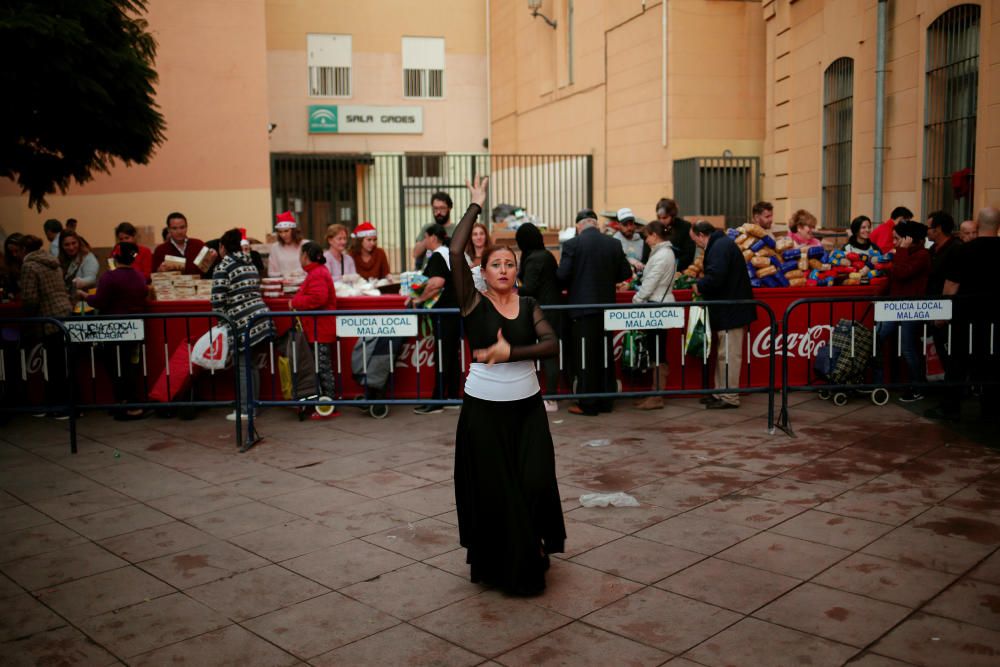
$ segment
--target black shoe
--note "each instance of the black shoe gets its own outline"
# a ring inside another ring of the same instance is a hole
[[[413,411],[414,414],[423,415],[427,415],[440,413],[444,411],[444,407],[440,405],[423,405],[416,407]]]
[[[729,403],[720,399],[705,405],[706,409],[711,410],[732,409],[736,409],[740,406],[736,404]]]
[[[700,398],[699,401],[702,405],[707,405],[714,402],[721,400],[712,395],[707,395]]]
[[[918,401],[923,400],[924,396],[916,392],[908,392],[899,397],[899,401],[903,403],[909,403]]]

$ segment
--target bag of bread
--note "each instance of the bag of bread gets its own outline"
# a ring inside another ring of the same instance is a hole
[[[761,238],[767,235],[767,232],[761,226],[752,223],[748,223],[745,227],[746,227],[745,231],[748,235],[756,237]]]
[[[796,270],[789,271],[785,273],[785,277],[791,281],[801,278],[804,278],[805,273],[801,270],[796,269]]]
[[[805,278],[800,277],[798,278],[790,278],[789,281],[790,287],[801,287],[806,286],[806,282],[807,282]]]
[[[766,267],[771,265],[770,259],[765,257],[759,256],[753,256],[750,260],[751,264],[756,268],[761,268]]]
[[[776,274],[778,270],[775,266],[769,264],[764,267],[757,269],[757,276],[760,278],[764,278]]]

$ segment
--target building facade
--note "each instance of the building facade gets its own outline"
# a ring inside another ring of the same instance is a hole
[[[731,225],[746,218],[734,209],[757,197],[773,200],[779,224],[801,207],[814,212],[826,228],[843,228],[859,213],[883,219],[894,206],[905,205],[921,215],[943,208],[963,219],[982,206],[1000,203],[1000,131],[985,121],[1000,112],[1000,41],[994,38],[1000,18],[1000,0],[889,0],[885,4],[885,80],[883,112],[881,209],[873,212],[875,192],[876,65],[879,0],[607,0],[541,0],[537,10],[556,26],[536,16],[524,0],[490,1],[491,128],[493,149],[503,152],[587,152],[595,156],[594,201],[605,210],[627,205],[649,219],[659,196],[677,197],[683,215],[723,215]],[[521,48],[510,48],[504,38],[516,34]]]

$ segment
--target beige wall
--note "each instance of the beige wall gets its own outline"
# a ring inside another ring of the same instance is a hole
[[[667,4],[667,115],[663,114],[663,4],[636,0],[577,0],[574,4],[574,80],[569,82],[567,58],[568,0],[547,0],[541,11],[559,22],[556,31],[531,16],[522,0],[491,0],[491,121],[493,151],[504,153],[592,153],[594,157],[594,204],[598,210],[632,206],[640,216],[652,217],[656,199],[673,195],[672,159],[720,154],[728,148],[736,155],[760,155],[764,142],[765,97],[764,25],[758,3],[714,0],[670,0]],[[510,35],[518,35],[518,48],[510,48]]]
[[[43,219],[77,217],[81,233],[97,245],[109,244],[113,226],[123,220],[160,229],[169,210],[181,210],[190,218],[192,236],[210,238],[235,225],[262,234],[270,220],[264,0],[152,0],[149,5],[148,22],[159,44],[156,66],[160,78],[156,98],[167,121],[166,140],[148,166],[115,167],[110,175],[99,175],[88,185],[71,187],[67,195],[48,197],[49,207],[40,213],[27,207],[27,201],[10,181],[0,181],[0,220],[7,234],[16,231],[40,234]]]
[[[865,214],[880,220],[895,206],[904,205],[922,215],[922,178],[926,28],[946,10],[963,2],[956,0],[895,0],[890,3],[887,49],[885,156],[883,210],[873,214],[876,23],[877,0],[762,0],[761,7],[766,23],[767,47],[767,133],[763,157],[764,197],[774,200],[776,220],[786,220],[798,207],[821,213],[823,75],[829,64],[840,57],[854,58],[854,122],[852,168],[852,215]],[[1000,117],[1000,38],[1000,0],[985,0],[981,5],[979,96],[974,203],[975,208],[1000,201],[1000,128],[988,119]]]
[[[357,153],[362,152],[482,152],[487,135],[486,0],[438,0],[426,12],[408,0],[370,0],[366,2],[343,2],[267,0],[268,119],[277,125],[269,140],[271,152]],[[424,133],[409,135],[308,134],[307,107],[312,104],[418,106],[423,108]],[[352,36],[352,95],[348,97],[309,97],[306,40],[308,33],[348,34]],[[411,99],[403,97],[401,43],[402,36],[444,37],[446,54],[444,99]]]

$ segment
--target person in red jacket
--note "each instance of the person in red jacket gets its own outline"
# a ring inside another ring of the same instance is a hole
[[[899,223],[911,221],[913,217],[913,213],[906,207],[901,206],[893,209],[889,219],[882,223],[871,232],[870,241],[876,245],[881,253],[885,254],[890,252],[894,246],[893,228]]]
[[[895,224],[893,229],[894,247],[890,252],[892,256],[887,292],[888,296],[903,299],[925,298],[931,270],[931,255],[924,245],[927,233],[926,225],[912,221],[902,221]],[[909,322],[888,321],[878,323],[877,330],[879,354],[875,360],[873,383],[880,384],[884,381],[882,350],[892,350],[890,367],[893,384],[897,382],[897,359],[895,352],[898,348],[908,368],[910,385],[898,399],[902,402],[913,402],[922,400],[923,396],[912,385],[925,381],[925,370],[921,338],[922,323],[917,321]]]
[[[331,275],[325,266],[324,248],[312,241],[302,244],[300,259],[302,267],[306,273],[306,278],[295,295],[288,303],[293,310],[336,310],[336,294]],[[322,395],[332,399],[337,395],[332,368],[331,350],[336,341],[335,321],[333,317],[311,317],[302,322],[305,337],[311,343],[316,343],[319,385]],[[310,419],[325,419],[338,416],[339,412],[324,416],[314,412]]]

